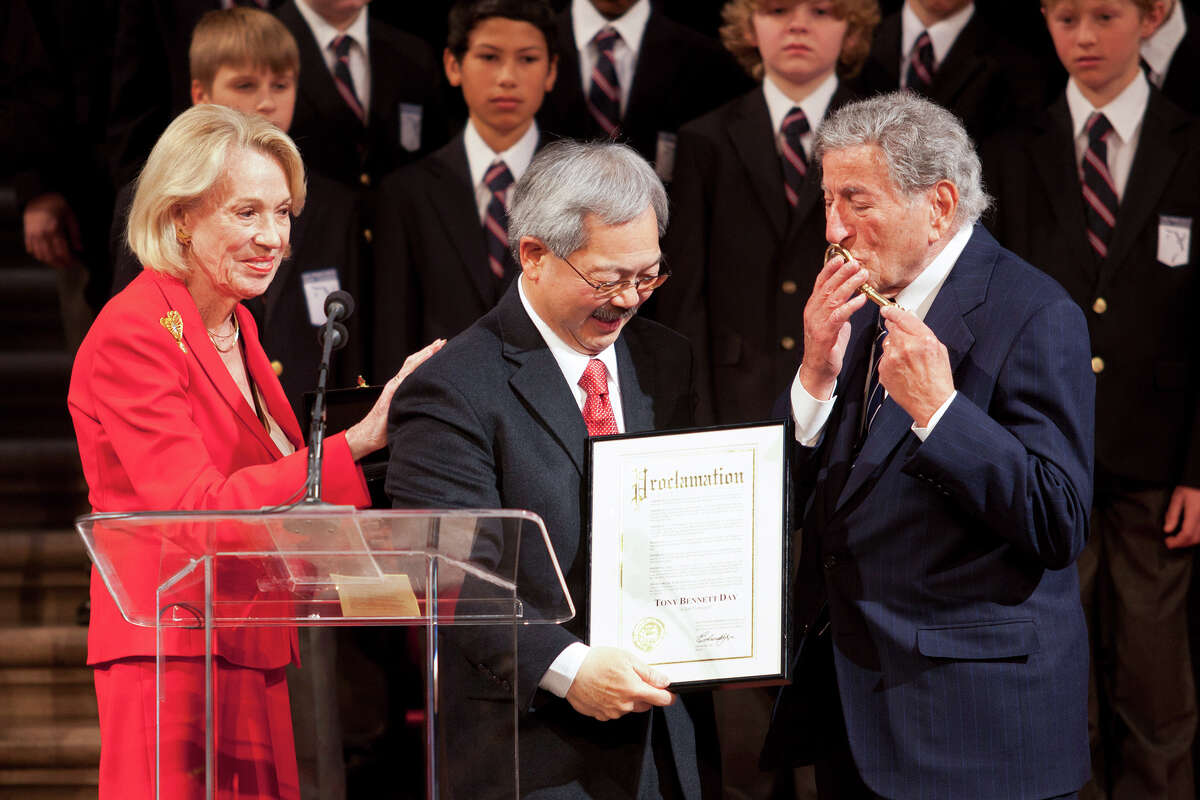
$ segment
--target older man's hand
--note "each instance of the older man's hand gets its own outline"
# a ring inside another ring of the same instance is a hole
[[[937,338],[929,327],[911,312],[897,307],[888,307],[880,310],[889,332],[883,340],[883,354],[878,366],[880,383],[889,394],[912,418],[918,427],[926,427],[930,419],[955,390],[947,349]]]
[[[866,301],[866,296],[855,293],[867,278],[867,271],[855,263],[836,257],[827,262],[818,275],[804,311],[804,356],[799,372],[801,384],[812,397],[824,400],[831,396],[841,369],[851,330],[849,319]]]
[[[565,697],[577,712],[602,721],[617,719],[627,713],[648,711],[652,706],[667,706],[674,701],[675,695],[665,690],[669,682],[666,676],[648,666],[638,658],[618,648],[597,646],[590,649]]]

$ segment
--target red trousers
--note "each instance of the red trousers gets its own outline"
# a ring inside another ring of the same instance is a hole
[[[162,797],[174,800],[202,800],[205,786],[204,711],[204,663],[202,658],[169,658],[164,669],[164,704],[155,704],[155,659],[138,657],[111,661],[94,669],[101,733],[100,800],[150,800],[154,798],[156,705],[161,720]],[[216,658],[215,680],[216,756],[216,796],[222,800],[299,800],[299,783],[284,668],[265,670],[234,666]]]

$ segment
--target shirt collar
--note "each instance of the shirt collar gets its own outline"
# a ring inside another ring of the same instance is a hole
[[[617,20],[608,20],[596,10],[589,0],[572,0],[571,12],[576,49],[583,52],[597,34],[606,27],[612,26],[620,35],[624,43],[635,53],[639,52],[641,42],[651,11],[649,0],[639,0]]]
[[[898,293],[894,299],[898,305],[911,311],[923,319],[941,287],[966,246],[974,231],[974,225],[962,227],[951,239],[942,250],[924,270],[907,286]]]
[[[537,124],[533,123],[522,137],[508,149],[500,153],[493,152],[474,127],[473,122],[468,120],[464,133],[464,142],[472,186],[480,186],[489,167],[498,160],[503,160],[513,176],[514,182],[520,179],[529,165],[536,151],[540,136]]]
[[[911,3],[906,0],[902,10],[902,25],[901,54],[905,59],[911,53],[920,34],[924,31],[928,32],[933,49],[935,65],[941,64],[961,32],[967,25],[974,11],[974,2],[969,3],[953,15],[926,28],[911,7]]]
[[[1140,49],[1141,55],[1158,76],[1165,75],[1175,52],[1187,33],[1187,25],[1182,8],[1182,0],[1177,0],[1171,13],[1155,33],[1143,42]]]
[[[792,107],[799,106],[806,116],[814,133],[824,118],[830,102],[837,89],[838,83],[836,75],[831,73],[824,82],[799,103],[792,101],[767,75],[763,81],[763,90],[771,121],[773,131],[779,132],[784,119]]]
[[[536,312],[528,299],[524,290],[524,278],[522,274],[518,279],[518,292],[523,307],[550,350],[569,385],[574,389],[591,359],[598,358],[605,364],[610,385],[619,389],[615,342],[600,353],[594,356],[582,353],[572,348],[563,341]]]
[[[1068,105],[1072,119],[1074,137],[1082,135],[1086,129],[1087,122],[1093,112],[1098,111],[1104,114],[1113,127],[1122,142],[1130,142],[1142,120],[1150,96],[1150,83],[1140,69],[1134,80],[1115,98],[1103,108],[1095,109],[1083,95],[1073,78],[1069,80],[1066,95]]]
[[[298,10],[307,23],[322,51],[326,53],[332,40],[342,32],[330,24],[308,5],[307,0],[297,0],[296,5]],[[367,32],[367,23],[368,11],[365,6],[344,33],[348,36],[366,51],[368,39]]]

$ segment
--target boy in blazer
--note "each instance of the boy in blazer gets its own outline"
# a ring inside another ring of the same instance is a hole
[[[973,140],[979,142],[1017,120],[1041,110],[1062,86],[1062,72],[1050,53],[1025,49],[1014,43],[997,21],[983,17],[972,0],[905,0],[901,9],[886,16],[876,31],[871,53],[856,82],[862,97],[908,87],[959,115]],[[1006,13],[1011,13],[1011,3],[1004,3]]]
[[[1187,633],[1186,595],[1192,568],[1192,546],[1200,540],[1200,431],[1197,427],[1196,371],[1200,354],[1192,324],[1191,298],[1197,290],[1191,243],[1194,221],[1200,214],[1200,124],[1153,89],[1138,64],[1139,46],[1161,21],[1165,5],[1159,0],[1044,0],[1043,7],[1054,45],[1071,78],[1064,95],[1029,125],[1006,134],[989,146],[997,211],[993,226],[1000,241],[1057,279],[1084,311],[1091,336],[1092,369],[1097,378],[1096,475],[1090,539],[1079,563],[1084,606],[1089,618],[1093,666],[1090,713],[1094,783],[1085,793],[1114,797],[1193,797],[1191,748],[1197,717]]]
[[[383,375],[391,363],[401,364],[409,342],[455,336],[494,306],[518,270],[507,244],[507,214],[512,184],[522,176],[542,141],[534,116],[554,83],[557,70],[553,14],[546,0],[464,0],[452,8],[443,60],[448,82],[461,90],[470,115],[465,128],[442,149],[386,178],[380,189],[379,233],[375,248],[377,297],[388,313],[376,316],[376,371]]]
[[[748,89],[749,82],[731,58],[713,40],[665,16],[650,0],[572,0],[558,18],[558,48],[562,55],[561,80],[556,83],[537,119],[547,136],[583,139],[614,139],[628,143],[653,164],[663,181],[672,181],[674,145],[679,127]]]
[[[738,424],[768,417],[773,401],[792,379],[802,343],[802,310],[826,248],[819,176],[807,167],[814,135],[824,116],[853,97],[841,79],[854,75],[863,63],[879,13],[876,0],[802,0],[777,13],[763,0],[733,0],[724,7],[723,41],[750,75],[762,81],[759,87],[681,128],[671,195],[675,213],[663,247],[675,273],[670,288],[658,296],[657,319],[690,337],[696,352],[701,421]]]

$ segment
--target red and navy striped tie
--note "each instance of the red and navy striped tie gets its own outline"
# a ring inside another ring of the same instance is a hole
[[[366,116],[364,108],[356,93],[352,76],[349,67],[349,52],[354,42],[353,38],[340,34],[332,40],[330,47],[336,56],[333,73],[335,84],[342,98],[361,121],[366,123]]]
[[[593,38],[598,50],[596,64],[592,72],[590,85],[587,97],[587,105],[590,113],[604,135],[613,140],[620,134],[620,86],[616,71],[613,49],[621,38],[619,33],[611,27],[606,27]]]
[[[790,206],[794,208],[798,204],[799,193],[808,169],[808,162],[802,143],[802,136],[812,130],[804,112],[798,107],[792,107],[784,118],[781,128],[782,137],[781,146],[781,157],[785,182],[785,195]]]
[[[921,92],[927,91],[932,82],[935,69],[932,43],[928,33],[924,30],[918,37],[909,61],[906,79],[907,88]]]
[[[1087,223],[1087,238],[1092,247],[1102,260],[1107,256],[1107,250],[1115,224],[1119,201],[1115,185],[1107,161],[1107,138],[1114,130],[1104,114],[1094,112],[1087,122],[1088,144],[1081,163],[1081,177]]]
[[[505,193],[515,180],[512,173],[503,161],[496,161],[487,171],[484,180],[490,194],[484,220],[484,228],[487,247],[489,268],[496,277],[502,279],[505,275],[505,258],[509,248],[507,227],[508,217],[505,202]]]

